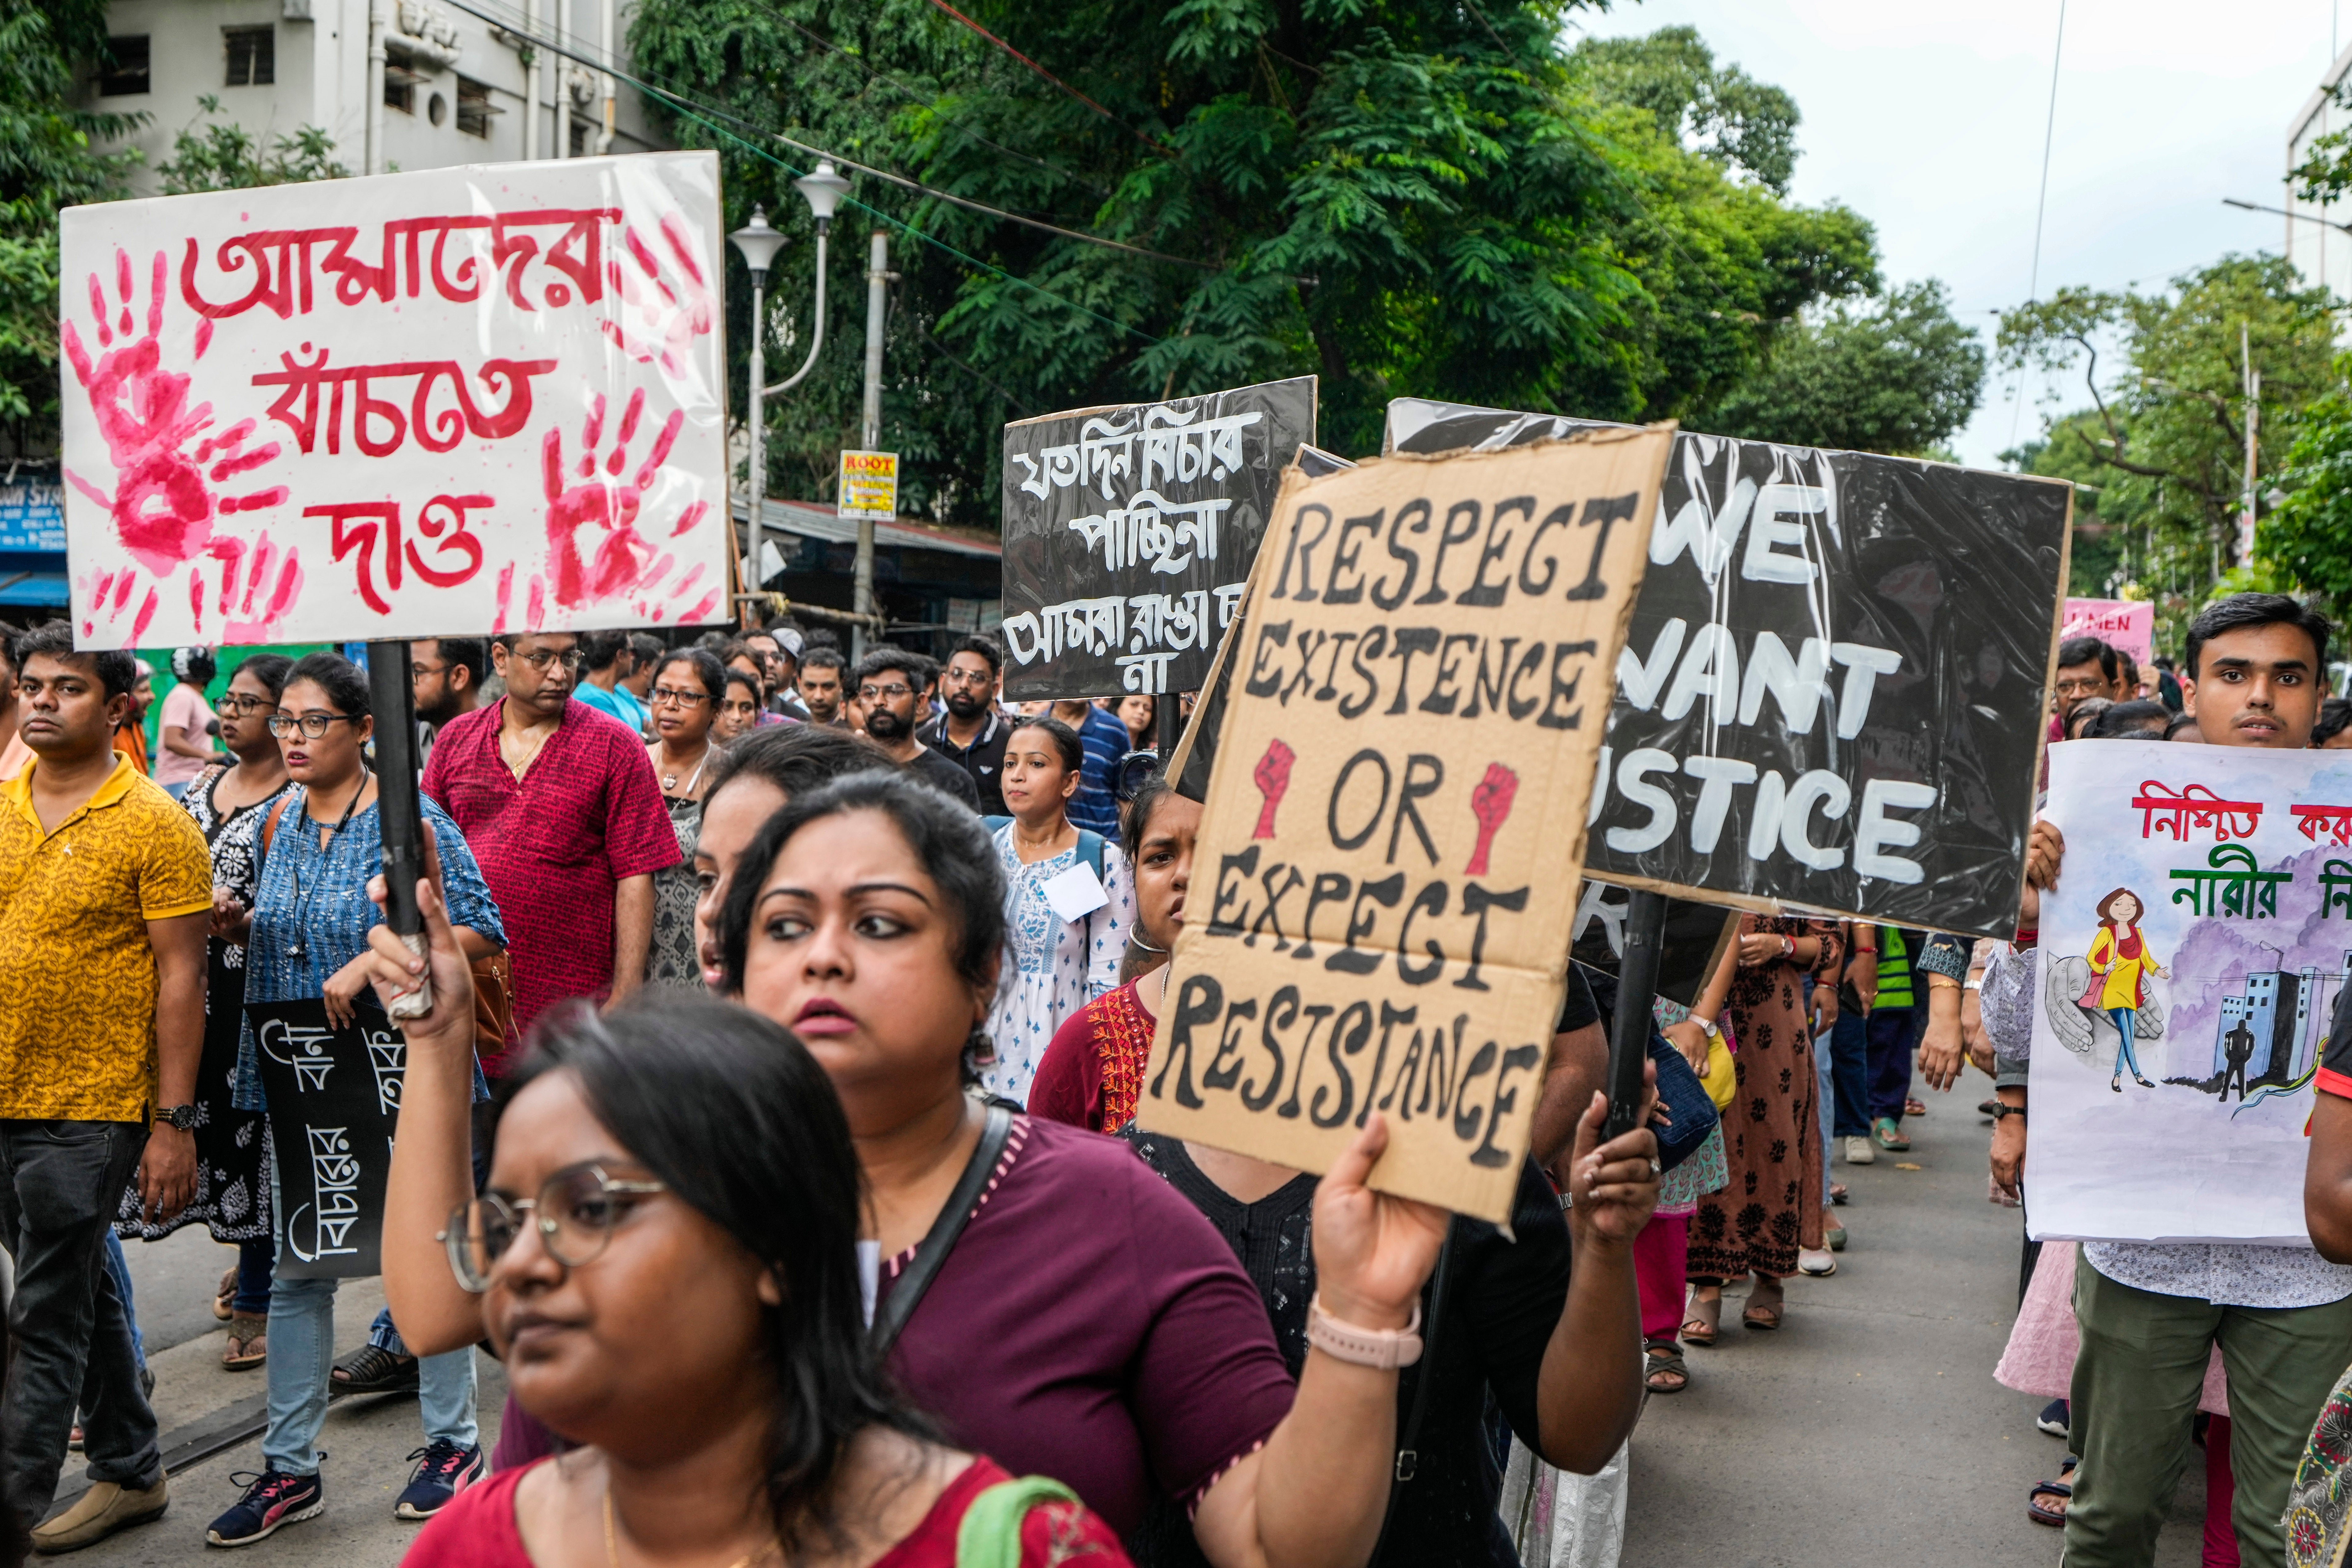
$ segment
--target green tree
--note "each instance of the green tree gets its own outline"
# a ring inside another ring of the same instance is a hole
[[[58,214],[62,207],[120,196],[136,154],[98,152],[96,144],[135,130],[142,117],[90,111],[72,103],[77,78],[101,59],[107,37],[105,0],[0,0],[0,421],[13,455],[45,456],[54,453],[58,443]]]
[[[1856,308],[1839,302],[1814,320],[1798,320],[1776,337],[1764,369],[1737,385],[1701,414],[1696,423],[1712,431],[1790,444],[1906,455],[1922,455],[1956,434],[1976,410],[1985,372],[1985,352],[1975,331],[1953,319],[1942,284],[1931,280],[1905,288]]]
[[[205,94],[198,101],[208,121],[200,135],[192,125],[176,133],[173,158],[156,166],[166,193],[249,188],[349,177],[350,170],[334,159],[335,142],[322,128],[304,124],[290,134],[259,137],[236,124],[218,122],[221,99]]]
[[[2339,617],[2352,613],[2352,390],[2347,390],[2347,378],[2352,378],[2352,355],[2336,360],[2336,383],[2305,409],[2279,478],[2288,490],[2284,502],[2259,526],[2258,552],[2323,598]]]
[[[2258,497],[2273,487],[2310,403],[2332,386],[2332,300],[2325,289],[2307,287],[2282,257],[2233,256],[2175,279],[2169,291],[2147,295],[2070,288],[2002,315],[1997,353],[2004,368],[2081,374],[2091,407],[2051,424],[2043,461],[2073,464],[2078,473],[2099,475],[2101,513],[2124,524],[2130,544],[2131,577],[2158,600],[2160,619],[2169,624],[2193,610],[2232,563],[2246,464],[2242,340],[2262,377],[2254,486]]]
[[[1727,166],[1743,171],[1776,194],[1785,195],[1794,172],[1799,110],[1785,89],[1754,80],[1737,66],[1718,66],[1696,28],[1683,26],[1664,28],[1643,37],[1588,38],[1576,48],[1574,62],[1598,96],[1649,110],[1663,132]]]
[[[781,227],[807,233],[790,179],[822,148],[1031,221],[1014,222],[866,175],[835,232],[830,331],[839,340],[877,212],[894,235],[883,440],[907,457],[902,497],[946,522],[994,523],[1003,422],[1061,408],[1186,392],[1312,371],[1321,374],[1323,441],[1350,454],[1376,450],[1388,400],[1413,394],[1624,419],[1684,412],[1755,371],[1775,326],[1813,302],[1877,287],[1870,228],[1851,212],[1791,208],[1774,193],[1795,111],[1742,77],[1706,68],[1680,112],[1622,52],[1587,72],[1560,45],[1570,0],[982,0],[966,10],[1025,59],[918,0],[640,0],[630,44],[644,74],[719,113],[673,107],[671,129],[683,143],[722,148],[733,222],[760,200]],[[772,490],[820,495],[856,424],[859,371],[855,354],[832,353],[771,418]],[[783,338],[770,364],[795,362],[808,340],[814,247],[791,246],[769,277]],[[730,267],[730,311],[744,329],[749,290]]]

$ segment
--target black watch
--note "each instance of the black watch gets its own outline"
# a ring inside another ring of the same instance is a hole
[[[197,1124],[198,1115],[197,1107],[192,1103],[156,1109],[156,1119],[178,1130],[191,1130]]]
[[[2013,1105],[1996,1102],[1990,1113],[1996,1123],[2004,1118],[2013,1116],[2022,1120],[2027,1117],[2027,1107],[2022,1105]]]

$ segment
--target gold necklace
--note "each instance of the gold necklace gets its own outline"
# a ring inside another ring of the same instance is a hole
[[[530,767],[559,726],[551,727],[541,735],[529,752],[519,764],[511,762],[507,763],[509,771],[518,784],[521,783]],[[503,762],[507,737],[501,729],[500,739],[501,758]]]
[[[603,1522],[608,1568],[620,1568],[614,1515],[611,1491],[609,1486],[603,1499]],[[780,1548],[780,1542],[772,1541],[736,1561],[729,1568],[751,1568],[751,1564]]]

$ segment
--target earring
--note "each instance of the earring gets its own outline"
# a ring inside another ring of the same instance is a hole
[[[968,1067],[975,1071],[994,1065],[997,1060],[995,1048],[992,1039],[982,1027],[976,1025],[968,1038],[963,1055]]]

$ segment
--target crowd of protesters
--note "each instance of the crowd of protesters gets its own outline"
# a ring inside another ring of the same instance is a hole
[[[36,1550],[66,1552],[162,1516],[171,1498],[122,1249],[200,1221],[238,1254],[216,1290],[226,1367],[265,1374],[263,1464],[202,1532],[216,1547],[256,1542],[328,1509],[317,1439],[331,1393],[415,1391],[425,1440],[394,1499],[421,1565],[1139,1562],[1315,1568],[1555,1561],[1579,1477],[1623,1493],[1625,1446],[1645,1397],[1685,1392],[1724,1333],[1780,1330],[1790,1275],[1835,1275],[1850,1197],[1834,1168],[1908,1151],[1906,1126],[1971,1062],[1990,1075],[1995,1197],[2020,1199],[2038,896],[2063,874],[2064,842],[2038,824],[2014,942],[1854,922],[1744,915],[1696,997],[1649,1009],[1654,1113],[1639,1131],[1602,1139],[1613,977],[1572,964],[1509,1228],[1453,1217],[1364,1185],[1387,1135],[1378,1117],[1321,1177],[1134,1127],[1202,812],[1147,764],[1169,696],[1010,705],[992,641],[864,654],[788,624],[677,645],[641,632],[428,640],[411,646],[428,857],[422,956],[384,929],[369,682],[338,653],[245,657],[214,703],[215,655],[181,650],[147,758],[145,667],[43,626],[9,643],[0,785],[0,1206],[16,1279],[0,1487]],[[2313,1124],[2309,1249],[2027,1243],[2003,1383],[2049,1399],[2037,1419],[2074,1457],[2026,1501],[2077,1564],[2146,1564],[2192,1440],[2207,1454],[2206,1566],[2332,1561],[2347,1505],[2309,1479],[2331,1416],[2351,1432],[2352,1023],[2338,1009]],[[283,1220],[248,1005],[317,998],[338,1026],[430,975],[433,1009],[414,1020],[382,1231],[385,1307],[359,1352],[333,1359],[335,1281],[278,1274]],[[2175,665],[2076,637],[2060,647],[2049,738],[2352,747],[2352,705],[2326,695],[2330,627],[2294,600],[2242,593],[2206,609]],[[477,1424],[478,1345],[503,1362],[509,1397],[495,1436]],[[89,1490],[46,1520],[69,1445],[86,1455]],[[2281,1525],[2294,1490],[2329,1556]]]

